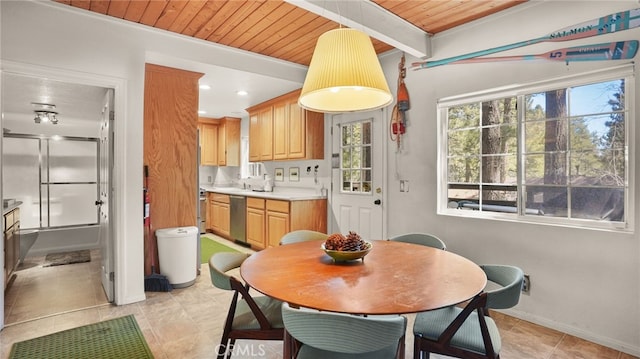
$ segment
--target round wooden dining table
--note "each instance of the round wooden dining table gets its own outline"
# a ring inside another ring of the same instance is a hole
[[[412,313],[426,311],[454,305],[470,299],[482,291],[487,281],[486,276],[482,269],[470,260],[451,252],[419,245],[394,241],[374,240],[372,250],[361,260],[336,262],[321,249],[322,241],[309,241],[272,247],[253,254],[241,264],[240,274],[249,286],[266,295],[297,306],[333,312],[374,315]]]

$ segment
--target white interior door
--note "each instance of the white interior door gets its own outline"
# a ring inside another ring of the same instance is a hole
[[[104,290],[109,302],[113,302],[114,298],[113,252],[113,246],[111,222],[112,217],[111,212],[113,207],[110,204],[112,181],[113,157],[113,130],[112,125],[113,113],[113,90],[108,88],[105,98],[103,106],[100,130],[99,179],[99,200],[95,203],[99,208],[99,219],[100,223],[99,236],[99,241],[101,249],[101,279]]]
[[[355,231],[364,239],[383,239],[385,234],[383,210],[384,148],[384,131],[386,122],[383,115],[383,110],[342,114],[332,116],[332,168],[331,211],[329,221],[330,234],[338,232],[345,234],[351,231]]]

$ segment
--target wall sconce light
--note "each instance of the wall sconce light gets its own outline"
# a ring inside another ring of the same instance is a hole
[[[31,103],[36,108],[34,111],[35,115],[34,122],[39,125],[42,122],[50,122],[55,125],[59,123],[57,118],[58,112],[54,111],[56,106],[52,104],[40,103]]]
[[[392,103],[393,99],[385,77],[371,41],[368,35],[358,30],[347,28],[339,28],[327,32],[319,36],[298,102],[301,107],[315,112],[334,113],[352,112],[373,110],[384,107]]]

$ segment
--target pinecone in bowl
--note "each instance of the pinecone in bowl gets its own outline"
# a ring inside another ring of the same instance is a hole
[[[356,232],[350,231],[346,236],[339,233],[335,233],[331,235],[326,239],[325,244],[325,249],[329,250],[344,251],[359,251],[367,249],[367,244]]]

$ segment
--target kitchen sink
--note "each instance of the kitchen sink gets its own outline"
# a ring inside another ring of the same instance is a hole
[[[214,191],[218,190],[219,191],[237,192],[240,192],[245,191],[244,189],[236,187],[213,187]]]

